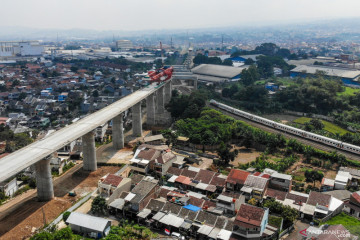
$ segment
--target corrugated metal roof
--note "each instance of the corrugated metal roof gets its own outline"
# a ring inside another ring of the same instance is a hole
[[[145,207],[142,211],[137,214],[137,217],[144,218],[145,218],[149,215],[151,214],[151,210],[146,208]]]
[[[229,240],[231,236],[232,232],[224,229],[221,229],[217,236],[217,239],[225,240]]]
[[[198,230],[197,233],[201,234],[206,235],[206,236],[210,234],[210,233],[213,229],[214,228],[206,225],[202,225]]]
[[[177,228],[181,226],[183,223],[184,221],[185,220],[172,214],[167,214],[169,215],[165,215],[162,219],[161,217],[160,222],[164,224],[173,226]]]
[[[99,232],[103,232],[110,221],[106,219],[98,217],[91,216],[86,214],[76,212],[72,212],[68,218],[66,222],[70,224],[71,224],[83,227],[89,229],[94,230]]]
[[[166,215],[166,213],[162,212],[158,212],[151,218],[158,221]]]
[[[108,205],[111,207],[115,207],[114,208],[122,210],[125,203],[125,200],[121,198],[117,199],[116,199]]]
[[[249,66],[236,67],[220,65],[206,64],[202,64],[190,70],[195,74],[197,74],[210,76],[230,79],[240,75],[243,69],[247,69]]]
[[[360,72],[359,70],[355,70],[344,68],[327,67],[323,66],[312,66],[304,65],[300,65],[290,71],[293,72],[300,72],[298,73],[305,72],[310,74],[314,74],[318,71],[324,71],[326,75],[334,77],[348,78],[352,79],[356,78],[360,76]]]

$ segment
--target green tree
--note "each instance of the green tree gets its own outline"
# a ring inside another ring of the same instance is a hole
[[[233,64],[232,60],[228,59],[225,59],[222,64],[223,65],[229,66],[233,66]]]
[[[30,240],[52,240],[54,239],[52,234],[46,231],[44,231],[42,232],[37,234],[30,238]]]
[[[251,58],[247,58],[244,63],[246,65],[252,65],[256,62]]]
[[[324,127],[324,125],[322,121],[318,119],[311,119],[310,122],[312,126],[315,126],[313,127],[317,130],[322,130]]]
[[[62,218],[65,223],[66,223],[66,221],[70,215],[72,213],[68,211],[67,211],[63,213],[63,217]]]
[[[304,176],[305,174],[306,180],[306,181],[311,182],[313,182],[313,186],[315,186],[315,182],[317,181],[321,182],[322,178],[323,180],[324,174],[322,172],[314,170],[306,170]]]
[[[96,98],[99,97],[99,93],[98,90],[94,90],[92,94],[92,96]]]
[[[97,196],[93,201],[91,207],[91,212],[95,214],[105,214],[106,212],[106,200],[100,196]]]
[[[284,220],[284,227],[287,227],[291,225],[295,221],[298,216],[298,214],[297,210],[292,208],[289,206],[283,206],[281,211],[281,215]]]
[[[75,66],[71,66],[70,69],[72,72],[76,73],[79,69],[79,68]]]
[[[19,95],[18,100],[20,100],[20,101],[26,98],[27,96],[28,95],[24,92],[21,92]]]
[[[225,164],[225,165],[229,164],[230,161],[234,161],[234,160],[238,153],[237,151],[231,151],[231,146],[229,145],[224,144],[224,142],[221,142],[219,147],[217,151],[217,152],[219,156],[222,161],[222,165]]]
[[[72,231],[69,227],[65,227],[67,228],[64,228],[55,232],[53,236],[53,239],[56,240],[72,240],[74,238],[73,235]]]
[[[176,132],[169,129],[165,129],[161,131],[161,133],[164,137],[165,139],[166,137],[166,144],[168,145],[172,144],[176,144],[178,136]]]
[[[260,75],[259,74],[256,66],[254,65],[252,65],[247,69],[242,70],[241,77],[241,79],[244,85],[247,86],[252,84],[256,81],[260,79]]]

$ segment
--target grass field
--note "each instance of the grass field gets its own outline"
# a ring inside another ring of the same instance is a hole
[[[337,96],[348,96],[353,95],[358,92],[360,92],[360,89],[353,88],[349,87],[345,87],[345,91],[343,92],[341,92],[337,93]]]
[[[257,80],[259,81],[255,81],[254,84],[257,85],[264,85],[266,82],[266,80]]]
[[[297,84],[294,79],[288,78],[281,78],[277,79],[277,81],[282,83],[284,86],[288,86],[295,85]]]
[[[338,133],[341,135],[348,133],[352,133],[351,132],[332,123],[327,121],[321,120],[320,120],[324,125],[324,130],[335,134]],[[307,122],[308,122],[312,119],[311,118],[305,117],[301,117],[299,118],[294,120],[295,123],[304,124]]]
[[[348,230],[349,230],[351,234],[353,234],[357,236],[360,236],[360,222],[357,218],[349,216],[343,212],[338,215],[334,217],[322,224],[336,225],[341,224]]]

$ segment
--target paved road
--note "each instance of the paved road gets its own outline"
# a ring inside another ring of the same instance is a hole
[[[360,161],[360,156],[344,151],[316,142],[306,139],[302,138],[298,136],[294,135],[275,129],[269,127],[249,120],[250,119],[243,118],[237,115],[235,115],[219,108],[214,107],[216,106],[209,105],[209,107],[217,110],[222,112],[223,113],[236,119],[241,120],[248,123],[253,126],[264,130],[268,132],[275,133],[279,133],[286,137],[286,138],[290,138],[295,139],[305,144],[310,145],[318,149],[326,151],[332,151],[336,150],[338,152],[342,154],[346,157],[350,159]]]
[[[101,125],[109,121],[118,115],[155,92],[158,88],[154,85],[150,85],[129,95],[106,107],[62,129],[57,131],[43,139],[35,142],[5,157],[0,159],[0,182],[4,181],[19,172],[51,154],[57,150],[77,139]]]

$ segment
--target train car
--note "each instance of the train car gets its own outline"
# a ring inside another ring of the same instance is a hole
[[[309,132],[290,126],[270,120],[235,108],[229,106],[218,102],[212,99],[210,102],[211,104],[224,110],[235,114],[239,116],[243,117],[267,126],[295,135],[317,142],[336,148],[357,154],[360,154],[360,147],[323,136]]]

